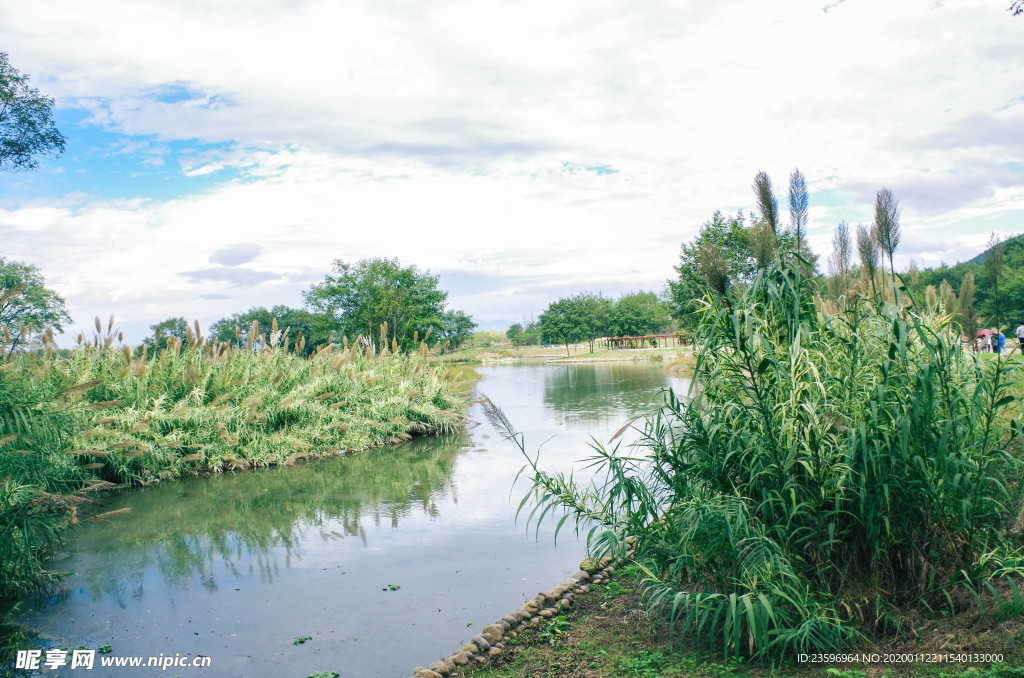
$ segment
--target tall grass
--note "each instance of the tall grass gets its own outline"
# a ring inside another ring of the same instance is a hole
[[[82,492],[120,483],[148,484],[189,474],[291,464],[299,459],[343,453],[399,442],[418,434],[449,432],[461,425],[463,402],[442,367],[429,365],[419,353],[370,352],[360,347],[321,350],[310,360],[289,352],[283,342],[262,342],[266,349],[239,350],[192,341],[189,347],[177,341],[154,357],[134,357],[130,350],[100,339],[61,356],[52,351],[13,355],[0,366],[0,484],[0,597],[48,586],[56,578],[43,570],[40,559],[60,537],[60,526],[73,521]]]
[[[545,474],[533,459],[532,520],[559,506],[568,508],[579,525],[592,521],[604,529],[591,540],[597,550],[617,549],[626,535],[638,536],[635,557],[647,573],[646,594],[650,607],[679,629],[707,639],[724,652],[776,659],[795,652],[831,651],[852,646],[870,634],[906,631],[905,610],[957,613],[970,605],[989,605],[1001,598],[1019,615],[1024,609],[1018,587],[1024,568],[1020,535],[1013,525],[1020,503],[1020,463],[1007,447],[1021,427],[1008,410],[1016,368],[1005,363],[980,361],[960,348],[959,332],[946,317],[876,299],[846,298],[832,315],[816,307],[814,283],[786,263],[762,272],[750,288],[706,301],[702,315],[696,373],[687,401],[668,391],[663,408],[646,420],[639,446],[628,453],[597,447],[593,462],[603,469],[603,483],[583,488],[564,476]],[[496,423],[512,433],[511,425],[494,411]]]

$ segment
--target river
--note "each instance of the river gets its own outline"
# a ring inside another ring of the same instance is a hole
[[[511,486],[524,461],[518,449],[485,421],[479,404],[471,406],[471,423],[463,432],[415,440],[397,447],[287,467],[186,480],[107,496],[91,513],[130,508],[131,512],[105,521],[84,521],[53,568],[73,573],[67,591],[48,598],[26,600],[17,621],[45,647],[110,646],[110,654],[97,655],[95,669],[70,669],[67,665],[54,672],[61,676],[306,676],[336,670],[343,678],[404,678],[416,667],[457,650],[483,627],[578,570],[584,543],[565,527],[554,544],[550,519],[537,532],[514,514],[526,488]],[[626,421],[655,407],[665,385],[682,392],[688,382],[668,375],[658,363],[504,364],[479,368],[478,393],[486,393],[524,435],[530,453],[541,447],[540,466],[549,471],[580,471],[592,436],[604,442]],[[209,656],[210,667],[101,668],[99,657]]]

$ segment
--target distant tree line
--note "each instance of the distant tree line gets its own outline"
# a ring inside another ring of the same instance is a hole
[[[272,326],[288,332],[289,340],[297,352],[309,354],[324,344],[363,341],[371,344],[415,348],[420,341],[427,340],[445,350],[458,348],[470,338],[477,324],[464,312],[446,308],[448,292],[439,288],[439,276],[419,271],[416,266],[402,266],[397,259],[376,258],[360,260],[353,264],[336,259],[331,273],[303,293],[305,308],[277,305],[270,308],[254,307],[216,321],[208,330],[215,341],[241,346],[261,343]],[[183,317],[175,317],[152,325],[153,335],[144,342],[153,346],[159,337],[185,339],[191,328]],[[254,327],[258,336],[250,336]]]
[[[367,344],[414,348],[424,339],[444,351],[460,347],[472,334],[477,324],[464,312],[446,307],[448,293],[438,287],[439,278],[412,266],[402,267],[396,259],[363,259],[354,264],[336,261],[332,273],[304,293],[305,309],[287,306],[257,307],[222,318],[207,328],[207,339],[236,346],[264,346],[270,339],[271,330],[275,326],[293,350],[306,355],[329,343],[355,342],[361,338]],[[71,320],[62,297],[47,286],[37,266],[0,257],[0,355],[31,346],[56,332],[61,332]],[[150,350],[164,347],[171,339],[186,342],[198,335],[200,329],[181,316],[165,319],[150,326],[153,333],[142,341]]]
[[[852,295],[875,295],[893,302],[897,292],[927,308],[949,314],[969,337],[983,327],[999,327],[1005,331],[1024,318],[1024,235],[1005,240],[992,233],[984,252],[968,262],[922,269],[912,259],[904,271],[895,271],[894,258],[902,240],[901,212],[897,197],[885,186],[876,193],[873,222],[851,226],[842,220],[833,231],[832,248],[823,271],[819,270],[819,257],[810,250],[806,240],[808,200],[804,177],[798,169],[790,176],[788,226],[782,226],[770,178],[762,171],[756,175],[752,187],[758,211],[746,216],[742,211],[731,217],[716,211],[692,242],[683,243],[675,278],[668,280],[673,314],[682,328],[695,327],[704,293],[727,294],[734,288],[741,290],[750,285],[758,273],[780,257],[799,262],[802,273],[817,280],[820,297],[831,309],[839,299]]]
[[[592,353],[598,338],[613,336],[636,336],[660,333],[672,324],[670,303],[653,292],[639,291],[614,300],[599,294],[584,292],[552,301],[536,322],[512,325],[507,332],[508,339],[518,345],[545,343],[565,345],[568,354],[570,345],[587,342]]]

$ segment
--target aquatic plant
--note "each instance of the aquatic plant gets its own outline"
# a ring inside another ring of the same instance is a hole
[[[830,314],[815,305],[816,288],[799,267],[783,263],[760,272],[749,288],[704,299],[695,378],[686,402],[669,390],[663,407],[646,420],[639,444],[628,451],[596,445],[593,460],[603,481],[584,487],[565,475],[546,473],[528,456],[533,488],[521,506],[535,522],[562,508],[579,528],[592,524],[589,542],[596,553],[625,552],[625,537],[637,536],[634,557],[646,573],[645,596],[649,607],[678,629],[709,640],[725,654],[775,659],[797,652],[832,651],[855,644],[869,634],[907,630],[906,609],[957,614],[973,604],[1024,613],[1019,583],[1024,567],[1019,534],[1012,529],[1020,504],[1020,462],[1007,448],[1021,424],[1010,416],[1016,368],[1005,361],[982,361],[961,349],[958,327],[902,297],[899,305],[850,295]],[[490,419],[526,448],[506,418],[492,404]]]

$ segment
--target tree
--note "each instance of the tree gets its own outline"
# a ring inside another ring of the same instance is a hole
[[[768,267],[775,258],[776,250],[793,250],[795,246],[794,233],[786,231],[775,233],[766,217],[758,218],[751,227],[745,226],[742,210],[732,217],[727,217],[717,210],[711,219],[702,225],[699,234],[692,242],[683,244],[679,264],[674,267],[678,275],[677,279],[668,281],[673,313],[683,327],[693,327],[697,321],[695,312],[702,297],[710,290],[722,295],[734,282],[745,286],[754,281],[758,270]],[[817,258],[804,247],[804,253],[813,268]]]
[[[41,334],[47,327],[59,332],[63,330],[63,324],[71,322],[64,299],[54,291],[46,287],[43,276],[36,266],[22,262],[8,261],[0,256],[0,351],[9,354],[27,342],[29,333]]]
[[[570,344],[577,343],[585,338],[583,320],[581,316],[581,306],[571,297],[565,297],[551,303],[545,311],[539,316],[539,327],[544,341],[552,343],[564,343],[568,357]]]
[[[335,276],[328,275],[323,282],[304,294],[308,306],[329,317],[335,335],[346,336],[353,339],[359,335],[378,342],[389,337],[380,335],[385,323],[390,338],[409,343],[415,335],[423,336],[430,327],[436,331],[440,328],[447,293],[437,289],[438,277],[419,272],[415,266],[402,267],[396,259],[363,259],[352,265],[337,259],[334,263]]]
[[[153,332],[153,336],[143,339],[143,345],[151,349],[157,349],[165,347],[168,340],[172,338],[180,339],[184,344],[187,340],[190,329],[190,323],[183,317],[172,317],[150,326],[150,328]]]
[[[1024,14],[1024,0],[1014,0],[1010,6],[1007,11],[1011,12],[1012,16],[1016,16]]]
[[[8,53],[0,52],[0,171],[17,171],[33,169],[38,165],[36,156],[49,154],[58,155],[64,151],[66,139],[56,127],[52,119],[53,99],[41,95],[37,89],[28,86],[29,76],[21,73],[8,63]]]
[[[884,187],[876,194],[875,213],[875,227],[873,232],[880,248],[890,261],[890,266],[892,283],[895,290],[895,278],[893,262],[893,255],[901,240],[901,231],[899,222],[900,212],[898,202],[890,189]]]
[[[441,327],[438,333],[438,338],[450,342],[449,347],[452,349],[458,348],[463,344],[472,336],[477,324],[467,315],[462,311],[456,310],[454,311],[448,311],[443,314]]]
[[[679,263],[675,268],[679,278],[668,281],[671,296],[674,303],[673,311],[682,325],[693,326],[696,322],[695,312],[709,285],[709,276],[714,275],[716,286],[727,286],[729,279],[748,283],[756,273],[756,264],[750,245],[751,230],[745,227],[742,211],[731,217],[727,217],[717,210],[710,220],[703,224],[697,237],[692,242],[683,244]]]
[[[513,323],[506,331],[506,336],[513,344],[517,344],[517,339],[523,331],[523,326],[518,323]]]
[[[655,293],[641,291],[632,294],[624,295],[616,302],[612,311],[610,325],[610,333],[615,336],[639,336],[659,333],[670,323],[669,311],[666,304]]]
[[[231,316],[217,321],[210,326],[210,333],[214,340],[242,346],[247,345],[253,322],[257,323],[259,333],[269,333],[275,321],[279,330],[283,333],[287,330],[287,340],[296,352],[308,356],[318,347],[331,342],[327,319],[323,316],[301,309],[292,308],[285,305],[276,305],[269,309],[265,307],[254,307],[243,313],[236,313]],[[301,346],[297,344],[302,336]]]
[[[388,339],[380,334],[385,322],[388,336],[403,346],[412,346],[416,337],[423,338],[429,329],[439,334],[445,330],[445,304],[448,292],[438,289],[439,276],[419,272],[415,266],[402,267],[396,259],[362,259],[353,265],[337,259],[333,266],[333,275],[327,275],[323,281],[304,293],[305,302],[310,309],[325,316],[327,327],[339,341],[342,335],[352,340],[359,335],[376,342]]]
[[[581,320],[584,338],[588,341],[591,353],[593,354],[597,338],[609,335],[609,325],[614,303],[609,299],[599,294],[595,295],[586,291],[573,297],[580,308],[579,312]]]
[[[525,318],[523,323],[515,323],[506,331],[506,335],[516,346],[535,345],[541,343],[542,337],[539,327],[538,322],[531,320],[527,321]]]

